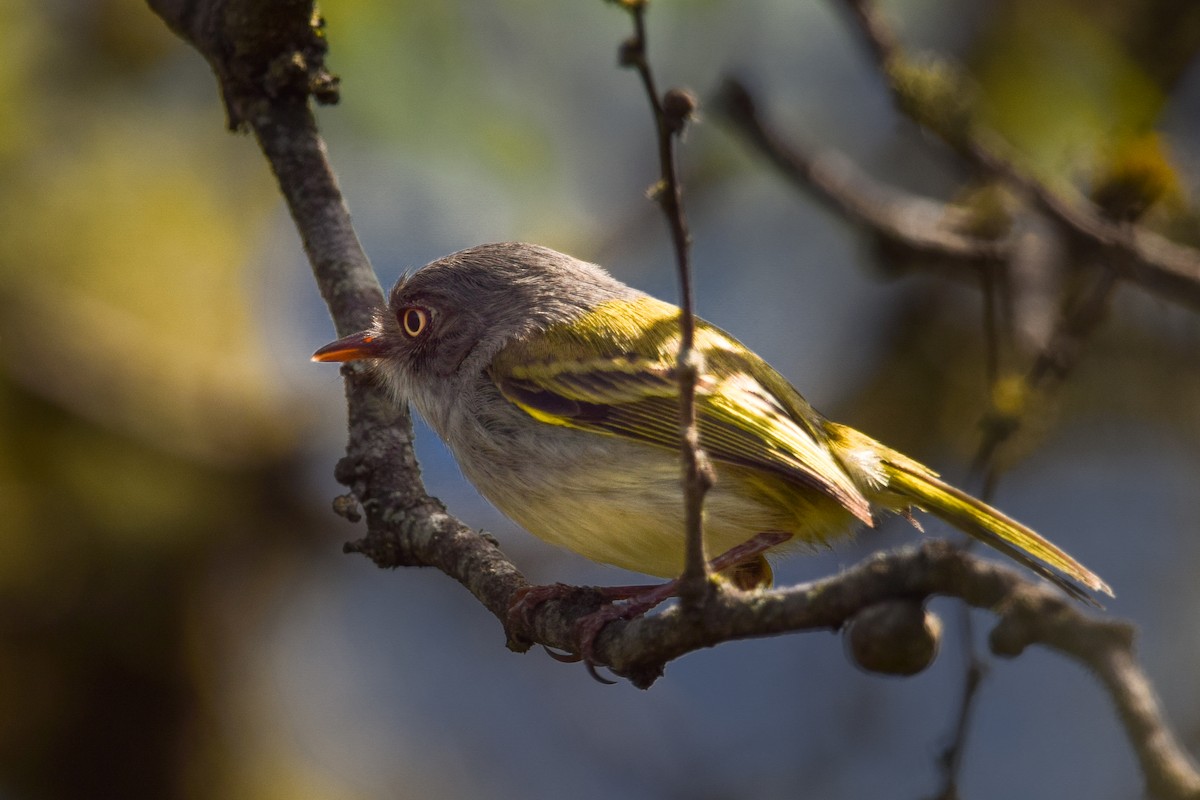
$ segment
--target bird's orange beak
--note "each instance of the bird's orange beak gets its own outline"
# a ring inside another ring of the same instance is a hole
[[[310,357],[313,362],[344,362],[370,358],[382,358],[383,354],[380,338],[372,332],[362,331],[336,340],[320,348]]]

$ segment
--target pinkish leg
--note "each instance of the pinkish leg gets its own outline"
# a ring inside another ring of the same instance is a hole
[[[674,579],[663,584],[644,586],[594,587],[606,603],[599,610],[580,619],[576,625],[576,634],[579,646],[579,656],[560,654],[548,651],[556,660],[570,662],[584,660],[590,673],[601,682],[612,683],[596,674],[593,648],[596,637],[609,622],[620,619],[632,619],[640,616],[678,594],[680,579]],[[744,543],[717,556],[709,562],[710,570],[716,574],[757,556],[792,537],[790,533],[779,531],[769,531],[758,534]],[[540,604],[552,599],[559,599],[579,590],[564,583],[544,586],[532,586],[519,592],[509,611],[509,622],[520,620],[528,626],[532,612]]]
[[[792,534],[784,531],[767,531],[758,534],[741,544],[710,560],[709,564],[711,572],[721,572],[735,565],[761,555],[771,548],[780,544],[792,538]]]

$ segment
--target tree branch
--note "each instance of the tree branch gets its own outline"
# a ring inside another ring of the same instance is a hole
[[[1012,244],[1007,238],[982,238],[964,231],[968,216],[962,209],[930,199],[913,195],[875,181],[859,169],[850,159],[832,149],[815,152],[789,142],[763,119],[753,95],[743,82],[727,77],[714,99],[713,108],[792,184],[853,222],[863,224],[876,235],[912,251],[967,262],[990,262],[1006,260]]]
[[[1045,213],[1072,234],[1096,246],[1117,250],[1123,255],[1121,277],[1168,301],[1200,311],[1200,251],[1170,240],[1136,223],[1107,218],[1092,201],[1067,186],[1051,187],[1021,167],[1016,153],[993,132],[981,130],[971,120],[969,101],[962,99],[971,95],[966,77],[946,62],[916,59],[906,54],[884,16],[871,0],[843,0],[901,111],[987,172],[999,176],[1026,194]]]
[[[700,648],[735,639],[805,630],[839,630],[863,610],[892,599],[919,601],[934,595],[947,595],[995,612],[1001,619],[991,638],[993,651],[1014,656],[1031,644],[1042,644],[1080,661],[1099,676],[1113,697],[1140,760],[1150,790],[1160,798],[1200,796],[1200,777],[1163,723],[1161,709],[1133,654],[1130,625],[1090,615],[1056,592],[1007,567],[975,558],[939,541],[876,556],[835,577],[787,589],[751,593],[717,592],[703,608],[703,625],[698,625],[677,607],[651,617],[609,624],[595,641],[595,657],[642,688],[652,684],[671,660]],[[354,233],[307,102],[310,96],[331,101],[336,83],[323,68],[324,41],[310,3],[293,0],[150,0],[152,7],[213,64],[233,127],[251,127],[271,164],[300,233],[316,279],[340,334],[364,328],[383,296]],[[424,491],[412,447],[409,417],[353,365],[344,367],[350,426],[347,454],[337,465],[336,476],[360,500],[367,522],[367,535],[345,549],[367,555],[381,567],[433,566],[462,584],[503,622],[516,592],[530,585],[490,539],[467,528]],[[565,598],[547,601],[530,614],[527,627],[509,631],[510,647],[523,650],[533,643],[568,649],[574,647],[576,622],[600,606],[600,594],[583,587]],[[335,505],[351,516],[344,500]]]
[[[333,77],[317,80],[312,77],[326,75],[323,60],[325,45],[311,0],[149,0],[152,9],[208,59],[218,79],[232,129],[252,128],[272,169],[298,229],[318,285],[340,336],[368,327],[375,309],[383,304],[382,290],[356,235],[308,103],[310,94],[330,102],[334,97],[313,88],[337,85]],[[503,620],[513,590],[526,582],[488,541],[446,513],[442,504],[425,493],[412,445],[411,420],[406,408],[398,405],[369,376],[365,365],[344,364],[349,422],[348,454],[338,464],[335,477],[354,492],[366,515],[367,537],[345,547],[348,552],[362,552],[381,565],[436,566],[462,583],[490,610]],[[335,506],[342,516],[354,515],[343,498]],[[516,576],[512,586],[496,579]]]
[[[1079,360],[1083,342],[1101,323],[1120,279],[1135,283],[1153,294],[1185,306],[1200,308],[1200,252],[1170,241],[1130,221],[1107,218],[1093,202],[1066,188],[1051,188],[1020,168],[1003,144],[973,126],[963,78],[943,63],[914,61],[902,51],[899,40],[869,0],[843,0],[902,111],[944,140],[952,149],[1020,191],[1038,212],[1067,234],[1076,256],[1084,254],[1096,275],[1088,288],[1066,301],[1053,331],[1036,356],[1022,382],[1028,390],[1041,391],[1064,377]],[[1032,231],[1013,230],[1001,237],[977,236],[964,229],[961,210],[874,183],[839,154],[817,153],[791,145],[764,122],[748,89],[731,79],[720,90],[715,106],[737,131],[789,181],[854,222],[863,224],[883,240],[938,259],[939,263],[985,270],[984,288],[995,283],[990,272],[998,266],[1017,264],[1030,254]],[[1200,791],[1200,773],[1171,734],[1143,674],[1134,665],[1131,646],[1096,647],[1103,654],[1087,664],[1105,681],[1142,763],[1149,790],[1160,797],[1196,797]],[[994,485],[993,455],[1021,424],[1018,416],[992,413],[976,465],[987,470],[986,483]],[[958,735],[948,751],[946,796],[954,796],[956,766],[966,734],[963,724],[972,704],[972,664],[962,706]],[[1044,255],[1056,247],[1034,247]]]

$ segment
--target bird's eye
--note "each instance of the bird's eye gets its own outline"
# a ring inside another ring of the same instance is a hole
[[[402,328],[409,337],[415,338],[424,332],[428,324],[429,318],[428,312],[423,308],[411,306],[401,310],[399,315]]]

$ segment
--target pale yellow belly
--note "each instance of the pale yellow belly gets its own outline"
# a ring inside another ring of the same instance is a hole
[[[685,544],[680,468],[677,459],[668,457],[651,466],[644,464],[637,475],[593,462],[589,467],[553,470],[537,481],[525,481],[521,491],[491,491],[481,484],[480,489],[501,511],[543,540],[566,548],[596,561],[667,579],[678,575],[683,568]],[[719,465],[717,483],[705,499],[705,531],[707,557],[714,557],[765,531],[787,531],[795,537],[783,547],[825,542],[851,529],[852,517],[833,501],[773,477],[752,478],[746,470]]]

